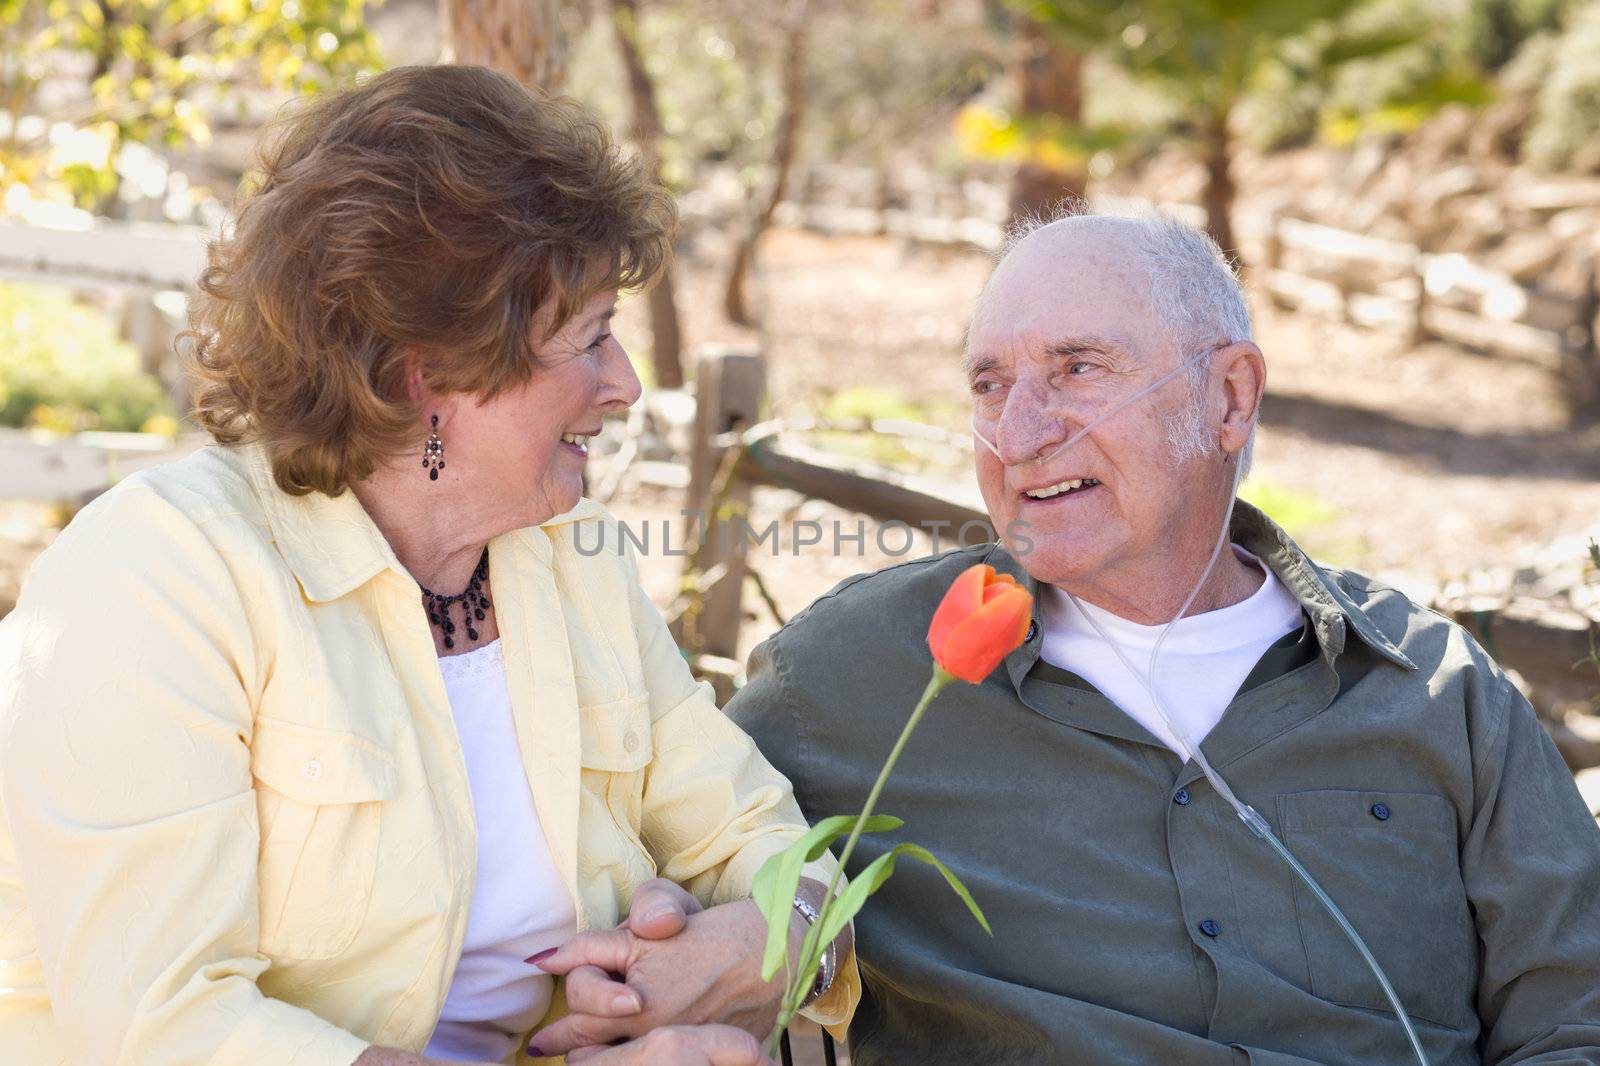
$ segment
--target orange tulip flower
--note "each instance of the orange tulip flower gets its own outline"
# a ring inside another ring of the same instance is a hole
[[[946,672],[963,681],[976,684],[982,681],[1003,659],[1024,642],[1031,620],[1033,598],[1011,575],[998,574],[993,567],[980,563],[963,572],[951,585],[932,618],[928,633],[928,642],[935,661]]]
[[[768,1055],[777,1055],[779,1041],[813,986],[826,946],[819,932],[835,920],[848,921],[893,871],[896,859],[903,855],[934,865],[987,932],[990,927],[977,903],[957,876],[925,849],[909,843],[898,844],[877,857],[845,891],[836,894],[842,874],[863,832],[881,832],[899,828],[900,819],[873,815],[888,778],[909,739],[934,698],[953,680],[980,683],[1006,656],[1024,642],[1031,619],[1033,597],[1011,576],[998,574],[990,565],[978,564],[963,572],[951,585],[932,618],[927,638],[935,662],[928,684],[882,766],[859,815],[827,818],[785,851],[769,858],[756,875],[752,895],[769,926],[762,966],[762,979],[771,980],[787,964],[792,905],[804,865],[818,851],[848,833],[818,918],[812,923],[801,946],[800,963],[791,970],[774,1030],[767,1044]]]

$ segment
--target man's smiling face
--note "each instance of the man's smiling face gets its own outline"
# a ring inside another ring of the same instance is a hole
[[[1179,350],[1149,301],[1149,278],[1113,221],[1076,218],[1049,226],[1028,236],[1004,259],[986,288],[969,334],[966,362],[976,427],[997,449],[977,448],[977,476],[992,520],[998,529],[1018,528],[1031,544],[1020,560],[1036,579],[1070,588],[1135,582],[1161,572],[1158,560],[1202,529],[1201,537],[1215,537],[1217,503],[1213,477],[1190,477],[1192,464],[1175,459],[1167,429],[1191,401],[1183,374],[1120,410],[1067,449],[1060,446],[1073,434],[1196,353]]]

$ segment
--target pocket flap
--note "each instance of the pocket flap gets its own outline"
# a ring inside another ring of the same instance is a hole
[[[1278,795],[1283,831],[1288,832],[1331,829],[1372,829],[1390,832],[1427,831],[1456,836],[1456,815],[1452,804],[1442,796],[1431,793],[1341,790],[1315,790]]]
[[[251,747],[251,769],[254,776],[269,787],[297,801],[309,804],[350,804],[394,799],[398,792],[398,772],[392,757],[372,742],[354,734],[317,728],[272,718],[257,717]]]
[[[579,711],[580,742],[581,746],[580,763],[583,767],[614,772],[626,772],[640,769],[650,762],[652,755],[651,727],[647,697],[638,696],[603,704],[582,707]]]

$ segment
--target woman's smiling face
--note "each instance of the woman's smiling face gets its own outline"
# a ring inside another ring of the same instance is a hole
[[[536,315],[533,329],[535,370],[527,381],[485,400],[460,395],[439,431],[445,443],[447,465],[440,476],[471,482],[473,491],[490,495],[493,510],[510,522],[510,529],[537,525],[574,507],[581,496],[588,440],[600,431],[604,414],[626,410],[641,396],[641,385],[626,352],[609,329],[618,293],[609,290],[596,295],[548,339],[543,339],[549,308]]]

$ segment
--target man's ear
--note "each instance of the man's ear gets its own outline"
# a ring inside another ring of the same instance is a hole
[[[1221,376],[1224,404],[1219,444],[1226,453],[1236,453],[1244,448],[1257,419],[1266,382],[1266,369],[1264,355],[1252,341],[1238,341],[1219,349],[1213,365]]]

